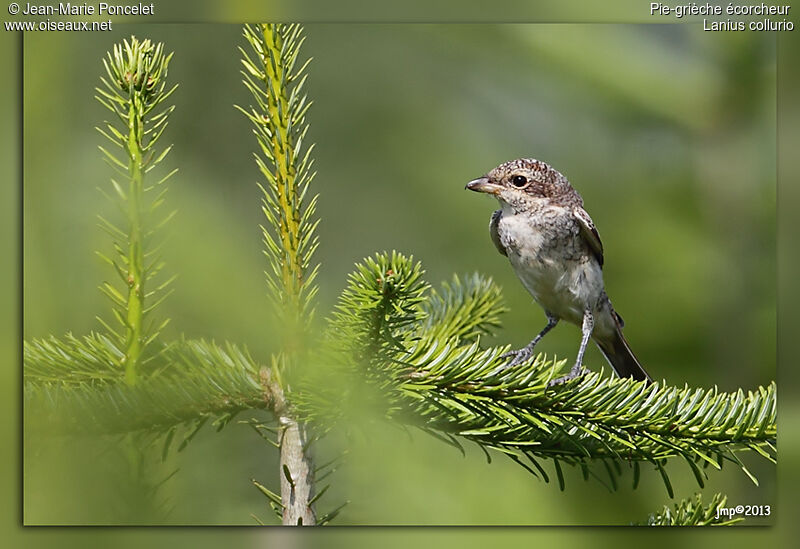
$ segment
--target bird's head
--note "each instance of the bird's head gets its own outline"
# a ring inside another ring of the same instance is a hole
[[[490,171],[487,175],[469,182],[465,188],[470,190],[490,194],[496,197],[502,205],[506,205],[516,210],[523,210],[550,204],[554,201],[561,203],[570,203],[580,199],[565,177],[546,163],[533,159],[516,159],[502,164]]]

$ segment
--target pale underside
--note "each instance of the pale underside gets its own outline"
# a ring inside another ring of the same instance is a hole
[[[590,218],[582,208],[568,209],[557,206],[546,206],[537,217],[541,221],[535,224],[527,213],[517,213],[505,206],[499,215],[493,216],[491,225],[492,237],[501,252],[508,256],[514,270],[524,286],[534,298],[548,313],[581,327],[585,311],[590,310],[594,315],[593,337],[601,338],[610,334],[616,330],[616,321],[604,289],[602,269],[602,246]],[[561,225],[560,230],[554,232],[552,224]],[[580,210],[577,214],[572,210]]]

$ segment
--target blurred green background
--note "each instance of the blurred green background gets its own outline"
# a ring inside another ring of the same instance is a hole
[[[522,346],[544,325],[544,317],[489,241],[487,223],[495,202],[462,189],[465,183],[503,161],[527,155],[546,161],[565,174],[582,195],[606,245],[606,289],[626,321],[626,336],[650,374],[671,384],[751,389],[775,378],[776,302],[776,48],[774,34],[705,34],[695,25],[377,25],[307,24],[304,54],[313,57],[307,90],[312,100],[310,142],[316,142],[320,225],[320,313],[328,312],[354,262],[375,251],[398,249],[423,261],[431,284],[475,270],[492,276],[502,286],[510,311],[493,343]],[[24,42],[24,338],[91,331],[109,307],[96,287],[112,274],[92,252],[110,248],[94,217],[113,208],[95,188],[107,186],[111,174],[96,148],[103,140],[94,129],[108,114],[93,98],[106,50],[129,34],[164,42],[175,54],[168,77],[181,86],[173,97],[177,107],[164,138],[176,147],[164,164],[180,168],[167,199],[180,212],[168,227],[164,254],[170,272],[179,274],[175,292],[161,311],[173,319],[165,337],[206,337],[246,344],[255,356],[265,356],[271,345],[260,239],[255,143],[246,120],[231,106],[251,104],[239,76],[239,25],[115,25],[114,33],[33,33]],[[322,503],[322,511],[350,499],[337,524],[623,524],[642,520],[669,501],[659,476],[646,467],[637,491],[627,483],[614,493],[568,469],[566,492],[536,480],[517,465],[498,458],[488,466],[478,450],[466,457],[427,436],[377,424],[348,439],[331,436],[318,448],[321,462],[347,448],[350,452]],[[168,514],[125,492],[124,465],[106,441],[25,438],[23,505],[26,524],[114,524],[146,521],[164,524],[253,524],[250,513],[272,520],[263,497],[249,484],[250,477],[275,486],[278,457],[245,427],[233,425],[218,434],[206,430],[180,455],[154,468],[158,474],[180,470],[162,489]],[[761,482],[758,488],[733,467],[711,476],[704,493],[725,492],[733,504],[769,504],[775,501],[775,468],[750,455],[744,458]],[[563,325],[547,337],[538,350],[573,358],[580,338],[577,328]],[[698,489],[689,468],[677,462],[670,469],[678,500]],[[592,368],[608,367],[593,347],[585,360]]]

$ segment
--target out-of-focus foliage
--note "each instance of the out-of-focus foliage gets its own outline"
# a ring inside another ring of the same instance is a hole
[[[161,147],[159,140],[168,126],[168,120],[175,107],[165,103],[178,87],[166,84],[168,66],[173,54],[165,54],[163,43],[154,44],[148,39],[141,41],[134,36],[115,45],[102,61],[106,74],[100,77],[103,86],[95,88],[97,101],[115,116],[111,121],[105,120],[97,130],[107,141],[99,147],[104,159],[116,174],[111,180],[113,192],[102,192],[124,215],[120,222],[109,221],[104,215],[98,215],[100,226],[112,238],[114,254],[97,253],[100,258],[111,266],[119,279],[118,283],[103,282],[99,289],[112,301],[113,326],[98,316],[109,338],[115,340],[116,346],[106,339],[102,356],[125,371],[126,383],[135,384],[141,368],[148,360],[148,348],[170,320],[154,320],[154,312],[169,294],[168,288],[174,277],[153,284],[165,265],[153,238],[175,212],[164,216],[161,212],[168,186],[164,185],[177,169],[156,180],[146,175],[157,167],[170,151],[172,146]]]

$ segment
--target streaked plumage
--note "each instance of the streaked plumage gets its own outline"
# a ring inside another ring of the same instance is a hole
[[[491,239],[501,254],[507,256],[515,272],[525,287],[546,312],[548,324],[527,347],[508,354],[513,357],[510,366],[531,358],[533,347],[561,318],[581,327],[583,336],[575,366],[565,380],[573,378],[580,372],[583,356],[589,336],[595,341],[618,375],[642,380],[650,378],[638,362],[622,335],[622,319],[614,310],[604,288],[602,269],[604,260],[602,243],[595,225],[583,207],[582,198],[563,175],[545,163],[532,159],[520,159],[500,165],[485,176],[469,183],[466,188],[495,195],[502,207],[492,214],[490,222]]]

